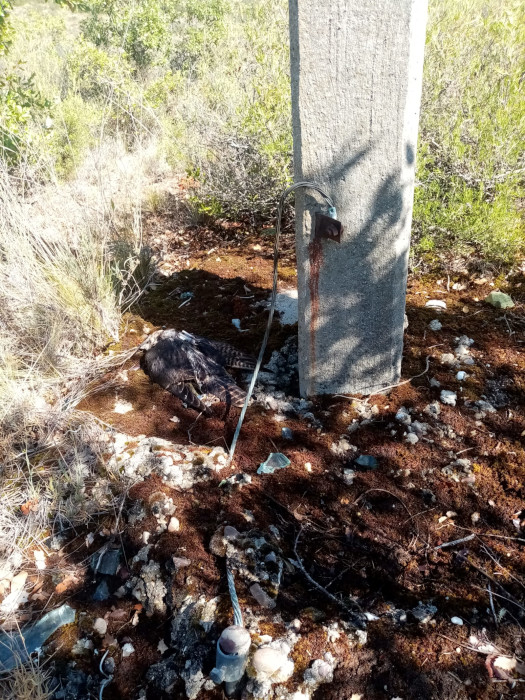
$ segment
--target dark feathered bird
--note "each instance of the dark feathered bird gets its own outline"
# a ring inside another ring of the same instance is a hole
[[[151,380],[182,400],[189,407],[210,414],[211,412],[198,397],[195,390],[197,386],[201,393],[210,393],[229,405],[242,406],[246,395],[244,391],[239,388],[225,368],[229,367],[250,370],[255,368],[255,359],[226,343],[211,340],[183,331],[179,332],[173,329],[155,331],[138,347],[145,352],[140,360],[141,367]]]

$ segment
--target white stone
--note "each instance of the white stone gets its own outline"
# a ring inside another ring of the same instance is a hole
[[[133,410],[133,406],[130,402],[122,401],[118,399],[115,401],[115,405],[113,411],[118,414],[125,414]]]
[[[440,399],[443,404],[452,406],[456,406],[457,395],[456,393],[448,390],[442,390],[440,394]]]
[[[126,658],[130,656],[134,653],[135,653],[135,649],[131,643],[127,643],[123,645],[122,650],[122,658]]]
[[[451,618],[451,623],[456,625],[461,626],[463,625],[463,620],[459,617],[455,616]]]
[[[168,532],[172,533],[174,532],[178,532],[180,529],[180,522],[174,515],[172,518],[171,516],[168,526]]]
[[[105,619],[101,618],[96,618],[96,619],[93,624],[93,628],[94,632],[95,632],[101,636],[105,635],[107,631],[107,622]]]
[[[433,319],[429,324],[429,328],[434,331],[439,331],[442,329],[442,325],[440,321],[436,319]]]

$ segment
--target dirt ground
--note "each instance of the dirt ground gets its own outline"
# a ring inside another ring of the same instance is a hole
[[[388,392],[364,400],[328,397],[316,399],[311,410],[318,424],[293,415],[276,421],[275,412],[255,403],[249,408],[240,436],[232,472],[253,477],[242,489],[221,489],[222,472],[186,491],[169,490],[158,477],[148,477],[130,490],[127,505],[161,490],[174,500],[181,531],[159,535],[154,551],[157,562],[175,556],[190,558],[190,566],[173,574],[173,586],[221,598],[220,617],[227,625],[231,618],[223,562],[210,551],[210,539],[219,527],[229,524],[240,530],[279,528],[282,556],[301,561],[312,578],[340,601],[356,600],[360,609],[376,617],[367,622],[367,643],[350,648],[344,635],[330,637],[327,630],[334,621],[345,620],[346,610],[310,584],[297,567],[285,571],[274,611],[259,610],[266,620],[260,631],[277,638],[292,619],[301,621],[301,637],[290,653],[296,667],[287,687],[294,689],[311,661],[329,650],[337,660],[333,682],[320,686],[313,697],[321,699],[525,698],[524,677],[501,678],[491,664],[492,655],[478,651],[471,635],[490,641],[502,654],[524,657],[525,567],[525,431],[525,274],[517,272],[506,280],[460,272],[445,276],[409,276],[402,380],[422,375]],[[121,343],[107,349],[112,353],[138,345],[150,330],[164,325],[226,341],[257,355],[268,312],[256,302],[268,299],[272,272],[272,236],[250,236],[240,226],[218,229],[173,226],[168,215],[158,214],[147,221],[151,245],[162,258],[161,274],[125,320]],[[240,410],[214,404],[212,418],[201,417],[159,387],[150,383],[134,358],[106,379],[112,382],[86,399],[80,407],[130,436],[160,437],[182,445],[229,446]],[[114,678],[104,691],[105,700],[136,698],[148,668],[162,659],[157,647],[161,639],[169,641],[169,615],[146,617],[132,599],[92,601],[95,583],[89,576],[57,594],[58,578],[41,573],[42,591],[52,594],[54,605],[67,599],[86,612],[86,630],[96,617],[106,617],[109,634],[98,644],[102,650],[112,637],[133,643],[135,655],[117,660]],[[469,350],[475,365],[452,367],[442,362],[442,355],[455,352],[458,337],[465,335],[474,341]],[[295,286],[293,236],[284,235],[281,289]],[[92,553],[81,534],[66,546],[63,561],[79,568]],[[125,526],[119,534],[128,561],[141,549],[140,532],[149,525],[143,522],[139,528]],[[271,475],[257,475],[256,469],[270,452],[284,452],[292,464]],[[482,301],[495,288],[511,294],[516,306],[506,313]],[[267,358],[298,330],[275,322],[270,337]],[[54,640],[57,658],[65,658],[80,631],[64,630]],[[412,423],[425,424],[415,445],[407,441],[407,425],[398,418],[403,407]],[[377,469],[361,468],[353,462],[356,454],[376,457]],[[412,612],[421,602],[437,609],[425,623]],[[445,405],[439,400],[442,388],[457,392],[457,406]],[[238,583],[241,606],[257,607],[247,588]],[[168,695],[148,690],[144,697],[186,697],[178,686]],[[429,299],[446,300],[447,309],[440,311],[424,306]],[[124,414],[114,413],[116,400],[131,403],[134,409]],[[344,438],[357,449],[346,454],[334,448]],[[198,698],[221,698],[220,690],[203,690]],[[481,399],[493,404],[494,413],[474,404]],[[291,428],[293,440],[283,439],[282,426]],[[443,328],[433,332],[428,325],[436,318]],[[464,381],[455,378],[459,368],[468,372]],[[352,483],[343,470],[350,468],[356,472]],[[112,523],[106,519],[98,523],[98,532]],[[232,325],[232,318],[240,319],[242,333]],[[473,535],[456,545],[438,547]],[[138,625],[129,623],[138,610]],[[78,660],[79,667],[95,664]]]

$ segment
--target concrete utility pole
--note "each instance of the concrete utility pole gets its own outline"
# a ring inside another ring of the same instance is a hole
[[[371,393],[400,380],[407,270],[413,199],[415,159],[421,90],[427,7],[427,0],[289,0],[295,180],[316,180],[333,199],[344,228],[339,241],[316,236],[316,212],[327,212],[320,198],[313,193],[300,191],[296,196],[299,309],[299,369],[302,394],[343,393]]]

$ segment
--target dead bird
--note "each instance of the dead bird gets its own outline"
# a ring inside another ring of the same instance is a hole
[[[203,393],[209,393],[230,405],[238,407],[243,405],[246,395],[237,385],[225,367],[251,370],[255,369],[255,358],[237,349],[225,342],[215,341],[186,332],[168,329],[155,331],[137,349],[145,352],[140,361],[141,368],[150,379],[183,401],[187,406],[211,416],[211,411],[197,396],[196,387]]]

